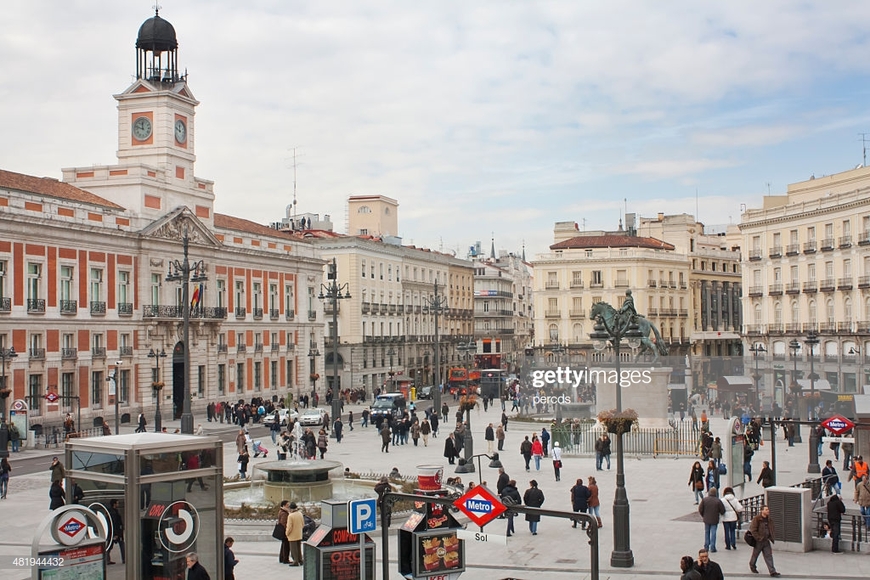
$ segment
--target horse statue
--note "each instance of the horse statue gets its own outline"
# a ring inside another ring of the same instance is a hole
[[[649,352],[653,355],[653,363],[658,362],[659,356],[667,356],[668,352],[668,348],[658,329],[655,325],[642,315],[634,313],[635,321],[642,336],[640,340],[641,343],[634,359],[636,363],[644,353]],[[592,306],[591,313],[591,318],[594,320],[601,317],[607,328],[613,328],[617,323],[617,316],[621,313],[612,306],[605,302],[597,302]],[[651,332],[655,336],[654,341],[649,338]]]

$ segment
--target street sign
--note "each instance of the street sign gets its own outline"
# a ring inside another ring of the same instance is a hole
[[[49,392],[49,393],[45,395],[45,399],[49,402],[51,403],[55,403],[60,398],[57,394],[53,392]]]
[[[499,535],[488,533],[476,532],[469,530],[457,529],[457,537],[464,540],[480,543],[487,543],[492,544],[507,545],[507,537],[504,535]]]
[[[348,506],[349,532],[352,534],[363,534],[367,532],[374,532],[377,528],[377,501],[375,498],[349,501]]]
[[[822,422],[822,426],[832,432],[836,435],[840,435],[854,428],[855,424],[847,418],[839,415],[835,415]]]
[[[454,501],[453,505],[461,511],[467,516],[477,525],[482,527],[506,511],[507,507],[502,504],[498,498],[483,485],[478,485],[468,491]]]

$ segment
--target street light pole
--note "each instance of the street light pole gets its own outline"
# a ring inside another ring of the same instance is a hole
[[[341,407],[340,392],[338,382],[338,343],[339,337],[337,325],[338,321],[338,301],[351,298],[348,287],[348,283],[338,284],[337,279],[337,260],[333,258],[331,264],[327,263],[327,284],[321,284],[320,300],[327,300],[331,301],[333,322],[331,331],[332,349],[332,380],[331,421],[337,420],[341,414]],[[333,439],[336,435],[335,431],[326,426]]]
[[[467,407],[466,412],[466,430],[463,442],[463,447],[464,463],[457,466],[455,473],[471,473],[475,471],[473,459],[474,454],[473,443],[473,438],[471,426],[471,407]],[[463,356],[463,363],[465,368],[466,382],[466,401],[471,395],[471,391],[468,385],[468,378],[469,370],[468,359],[471,351],[476,351],[477,347],[476,343],[472,341],[460,343],[455,347]]]
[[[202,259],[193,263],[188,260],[189,240],[188,230],[185,226],[183,238],[183,261],[170,260],[168,273],[165,281],[182,281],[183,347],[183,377],[184,375],[181,427],[181,434],[194,434],[194,420],[191,409],[190,362],[190,338],[189,334],[190,322],[190,307],[189,286],[190,282],[201,282],[207,280],[205,263]]]
[[[558,343],[551,348],[551,352],[556,355],[559,367],[561,367],[562,361],[562,355],[565,351],[564,346],[560,343]],[[557,426],[561,425],[563,416],[562,415],[561,404],[558,402],[561,397],[557,397],[555,405],[556,409],[555,417],[555,421]]]
[[[113,375],[105,380],[110,383],[110,388],[113,392],[114,398],[115,434],[118,435],[119,431],[120,418],[119,413],[119,367],[122,361],[116,361]]]
[[[5,335],[0,335],[0,367],[2,367],[0,385],[0,458],[6,458],[9,454],[8,450],[9,434],[7,420],[7,399],[11,394],[11,389],[7,389],[6,378],[6,365],[7,359],[14,359],[18,356],[13,347],[5,348]]]
[[[396,392],[394,377],[393,364],[393,358],[396,353],[393,347],[391,346],[386,354],[389,356],[390,365],[390,369],[388,374],[390,381],[390,388],[388,392]]]
[[[792,339],[789,343],[789,347],[792,351],[793,365],[793,371],[792,384],[790,385],[790,389],[797,399],[798,403],[798,418],[800,418],[799,397],[802,388],[798,382],[798,372],[797,368],[798,362],[798,352],[801,347],[801,343],[796,339]],[[794,441],[798,443],[802,442],[800,435],[800,426],[796,426]]]
[[[162,431],[162,419],[160,407],[160,404],[162,396],[162,390],[164,386],[160,373],[160,359],[167,356],[164,349],[160,349],[159,353],[151,348],[147,356],[154,359],[156,363],[156,372],[152,382],[152,388],[156,390],[156,403],[154,423],[154,431],[158,433]]]
[[[439,315],[447,311],[447,297],[438,295],[438,283],[436,279],[434,286],[434,295],[430,298],[424,298],[426,311],[434,315],[434,383],[433,406],[436,412],[440,412],[441,402],[440,354],[438,327],[438,321]]]
[[[755,373],[754,377],[755,383],[755,393],[756,411],[760,412],[761,408],[761,402],[759,388],[759,382],[762,376],[759,374],[758,361],[758,357],[760,353],[762,355],[767,352],[762,343],[756,343],[748,350],[752,352],[755,360]]]
[[[314,399],[313,394],[316,394],[316,383],[317,379],[316,366],[316,358],[321,354],[318,349],[315,347],[309,350],[308,356],[311,360],[310,369],[310,377],[312,381],[313,391],[311,403],[314,406],[316,406],[316,402]]]
[[[815,408],[815,381],[816,379],[814,371],[814,348],[820,341],[815,332],[811,330],[804,342],[809,349],[810,355],[810,379],[811,387],[810,404],[807,405],[807,415],[808,421],[814,420],[814,413],[810,410]],[[807,473],[820,473],[821,469],[819,464],[818,453],[818,435],[814,425],[810,425],[809,450],[809,463],[807,469]]]
[[[622,399],[619,378],[621,374],[620,347],[622,339],[626,338],[633,349],[639,346],[641,337],[634,310],[623,307],[614,314],[612,322],[608,322],[602,314],[596,316],[594,330],[590,335],[595,349],[602,352],[606,346],[606,342],[611,342],[615,360],[615,370],[617,379],[614,385],[616,396],[616,415],[622,414]],[[623,433],[619,431],[616,435],[617,465],[616,488],[613,506],[614,522],[613,526],[614,532],[613,550],[611,556],[611,565],[615,567],[626,568],[634,566],[634,560],[630,545],[630,507],[625,486]],[[630,290],[625,293],[630,298]]]

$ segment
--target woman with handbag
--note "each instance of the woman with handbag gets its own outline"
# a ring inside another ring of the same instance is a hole
[[[290,564],[290,543],[286,535],[286,530],[289,513],[289,500],[282,500],[277,517],[278,517],[272,536],[281,541],[281,545],[279,555],[279,562],[283,564]]]
[[[699,461],[696,461],[691,469],[688,485],[694,491],[695,503],[697,506],[702,498],[703,500],[705,481],[705,472]]]
[[[552,456],[555,475],[556,481],[560,481],[560,470],[562,466],[562,462],[561,458],[562,454],[562,451],[560,447],[560,444],[557,440],[554,444],[552,451]]]

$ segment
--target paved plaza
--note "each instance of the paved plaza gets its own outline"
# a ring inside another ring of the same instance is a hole
[[[610,471],[595,472],[594,457],[564,456],[561,481],[556,483],[551,462],[545,459],[539,472],[526,473],[518,449],[523,436],[539,430],[544,424],[514,421],[508,424],[506,445],[501,457],[508,474],[517,481],[521,494],[533,477],[546,496],[544,508],[570,511],[569,490],[577,477],[597,476],[600,489],[602,520],[600,558],[602,579],[679,578],[679,556],[696,553],[703,544],[703,527],[687,482],[694,458],[626,456],[626,485],[631,508],[631,543],[636,565],[629,569],[610,568],[612,541],[612,504],[615,486],[615,453]],[[516,518],[517,534],[508,539],[506,546],[487,544],[467,546],[467,570],[462,577],[476,580],[589,578],[589,549],[586,534],[564,520],[542,519],[537,536],[532,537],[523,518]],[[31,475],[11,476],[8,499],[0,502],[0,556],[29,555],[34,525],[48,514],[49,459],[60,450],[29,450],[11,456],[13,468],[21,457],[38,457],[45,471]],[[353,432],[346,429],[341,445],[332,440],[326,458],[340,462],[354,472],[387,474],[394,466],[404,475],[416,473],[415,465],[438,463],[445,466],[445,478],[454,472],[443,457],[443,436],[430,440],[429,446],[391,446],[389,454],[380,453],[380,439],[373,427],[361,428],[358,421]],[[302,569],[278,564],[278,542],[268,538],[272,523],[259,526],[261,534],[251,534],[251,527],[227,521],[226,534],[238,534],[234,550],[240,562],[236,569],[236,578],[302,578]],[[778,571],[788,578],[866,578],[870,573],[870,560],[866,553],[835,555],[825,551],[786,553],[773,549]],[[780,485],[789,485],[806,479],[807,443],[788,449],[784,443],[776,445]],[[722,567],[726,578],[759,578],[748,569],[749,547],[740,541],[738,551],[725,551],[721,525],[718,533],[721,550],[712,556]],[[471,413],[476,453],[485,452],[484,429],[489,422],[498,423],[501,408]],[[226,476],[236,474],[236,455],[233,443],[225,445],[224,460]],[[494,489],[498,473],[483,462],[482,479]],[[769,458],[769,443],[754,456],[753,470],[756,477],[763,460]],[[203,422],[206,433],[236,430],[233,425]],[[272,445],[266,427],[251,427],[252,436]],[[505,530],[505,520],[496,520],[485,528],[489,533],[502,535]],[[723,436],[727,424],[723,419],[711,419],[714,435]],[[391,578],[400,578],[395,568],[396,544],[391,542]],[[761,486],[747,483],[744,495],[761,494]],[[845,504],[851,506],[852,483],[844,483]],[[9,579],[30,577],[2,570],[0,577]],[[477,473],[462,475],[464,482],[479,478]],[[362,406],[347,407],[358,417]],[[766,576],[763,562],[759,562],[761,576]],[[827,447],[821,460],[832,457]],[[167,422],[170,432],[177,422]],[[378,578],[381,565],[378,551]]]

